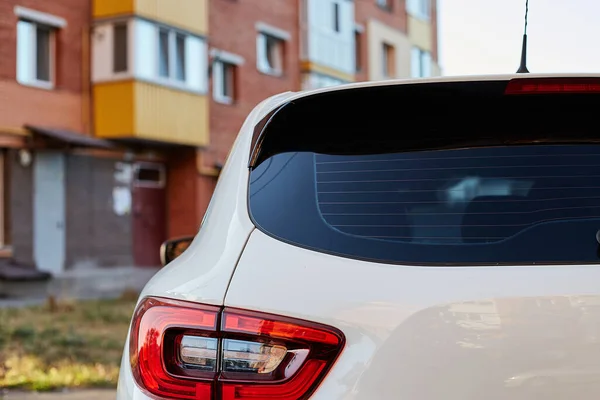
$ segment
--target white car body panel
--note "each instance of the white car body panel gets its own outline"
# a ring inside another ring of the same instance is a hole
[[[527,347],[533,345],[556,352],[556,366],[539,365],[536,370],[562,369],[570,367],[560,359],[563,353],[584,352],[600,360],[600,331],[600,297],[600,265],[549,266],[455,267],[423,267],[382,264],[344,258],[308,250],[281,242],[256,229],[247,212],[248,162],[254,126],[267,114],[288,101],[320,93],[364,87],[436,82],[506,80],[523,75],[473,76],[365,82],[295,93],[288,92],[265,100],[254,109],[245,122],[224,168],[202,227],[188,250],[154,276],[139,297],[154,296],[275,313],[335,326],[346,335],[345,350],[311,399],[373,399],[448,400],[537,398],[539,387],[506,384],[513,377],[529,373],[518,367],[528,359]],[[544,400],[597,398],[600,390],[566,385],[562,380],[543,385]],[[134,383],[129,362],[127,339],[122,362],[117,400],[148,399]],[[589,323],[573,324],[563,331],[556,327],[567,311],[584,309],[597,321],[590,331]],[[517,313],[536,301],[553,302],[538,318],[529,320]],[[561,77],[598,77],[598,74],[561,74]],[[586,343],[572,342],[569,336],[590,338]],[[557,76],[552,74],[527,74],[528,78]],[[572,348],[556,348],[557,339],[562,344],[572,343]],[[487,358],[478,358],[479,352],[485,352]]]
[[[525,372],[521,368],[531,355],[525,350],[534,341],[538,347],[559,352],[592,351],[600,366],[600,347],[587,349],[587,344],[573,343],[574,348],[554,348],[557,340],[564,345],[570,343],[566,332],[553,331],[565,312],[561,304],[567,304],[574,309],[600,303],[600,266],[438,267],[419,267],[381,264],[343,258],[304,249],[281,242],[255,229],[238,265],[226,298],[226,305],[300,318],[335,326],[343,331],[347,340],[345,351],[316,393],[313,399],[378,399],[461,400],[485,398],[518,398],[529,393],[530,387],[503,388],[505,380]],[[558,305],[545,308],[541,319],[524,321],[520,312],[537,300],[552,300]],[[595,392],[584,386],[572,393],[573,399],[591,399]],[[586,326],[569,326],[572,335],[584,337]],[[497,336],[502,347],[495,350],[492,339],[477,339],[487,334]],[[493,358],[476,359],[476,351],[495,353]],[[466,320],[462,313],[484,317],[480,323]],[[563,399],[567,397],[553,397],[552,392],[565,387],[553,387],[546,399]],[[514,336],[515,332],[527,332],[526,336]],[[558,361],[557,369],[567,367]],[[541,364],[538,369],[547,369],[547,364]],[[595,315],[600,323],[600,309]],[[485,393],[493,387],[496,393]]]

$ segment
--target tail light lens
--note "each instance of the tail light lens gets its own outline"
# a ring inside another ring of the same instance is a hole
[[[139,386],[148,394],[160,398],[191,399],[210,399],[217,370],[217,325],[220,309],[215,307],[204,307],[185,302],[152,298],[146,298],[138,307],[134,315],[130,340],[130,361],[134,378]],[[202,342],[206,348],[204,353],[197,350],[202,347]],[[211,348],[214,352],[210,353]]]
[[[193,303],[155,298],[148,298],[141,302],[135,312],[130,337],[130,359],[134,378],[139,387],[148,395],[158,399],[213,399],[217,400],[252,399],[305,399],[315,390],[333,364],[343,348],[344,340],[343,334],[334,328],[272,315],[200,305]]]

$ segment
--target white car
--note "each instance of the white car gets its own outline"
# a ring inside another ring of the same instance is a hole
[[[600,366],[600,128],[599,121],[600,75],[518,75],[447,78],[362,83],[298,93],[284,93],[260,103],[246,120],[224,168],[202,226],[187,250],[171,261],[188,244],[185,238],[168,242],[162,249],[165,266],[142,291],[125,346],[117,399],[250,399],[455,400],[536,398],[525,386],[507,387],[506,378],[537,370],[558,371],[575,364],[596,371]],[[569,380],[545,380],[544,400],[600,398],[598,387],[565,388]]]

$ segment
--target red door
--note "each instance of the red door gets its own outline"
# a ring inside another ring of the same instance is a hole
[[[138,163],[134,166],[133,187],[133,253],[135,266],[161,266],[159,251],[161,245],[166,238],[166,195],[165,190],[166,176],[165,165],[152,163]]]

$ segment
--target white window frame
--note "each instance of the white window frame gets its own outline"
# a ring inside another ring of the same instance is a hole
[[[431,17],[432,5],[433,7],[432,0],[407,0],[406,2],[407,10],[411,15],[422,20],[429,21]]]
[[[285,68],[285,43],[291,39],[291,34],[286,31],[261,22],[256,23],[257,35],[257,68],[259,72],[269,75],[278,76],[282,76]],[[268,39],[279,41],[278,45],[281,46],[281,64],[280,68],[271,68],[270,66],[264,65],[261,61],[262,59],[267,57],[266,53],[268,49],[267,42]]]
[[[220,92],[225,75],[224,67],[227,65],[237,68],[245,63],[244,58],[238,55],[217,49],[210,49],[210,56],[213,60],[212,73],[213,99],[218,103],[230,105],[233,104],[236,91],[235,80],[232,88],[233,92],[233,96],[228,96]]]
[[[233,93],[232,95],[228,95],[222,92],[221,88],[223,87],[224,83],[226,68],[235,68],[236,65],[226,61],[222,60],[216,60],[213,65],[213,97],[216,102],[223,104],[231,105],[234,101],[235,85],[235,79],[232,89]]]
[[[133,79],[180,91],[201,95],[208,94],[209,82],[207,38],[203,36],[161,23],[143,18],[135,17],[123,17],[95,22],[92,40],[91,58],[92,66],[92,83],[119,81]],[[127,71],[115,72],[113,67],[115,51],[114,44],[115,26],[121,23],[127,23],[127,58]],[[161,58],[159,40],[161,28],[167,33],[169,57],[169,76],[160,76],[160,64]],[[183,38],[184,55],[181,59],[184,63],[184,81],[176,78],[178,64],[176,42],[177,34]]]
[[[17,80],[20,84],[50,90],[54,89],[56,81],[56,27],[40,23],[32,20],[20,19],[16,24],[21,24],[25,23],[31,25],[31,36],[28,38],[24,38],[19,34],[19,30],[17,27]],[[38,79],[37,74],[37,31],[40,27],[49,31],[48,39],[49,43],[48,53],[49,51],[48,60],[48,81]],[[19,54],[22,50],[19,48],[23,45],[19,43],[24,40],[28,40],[30,42],[27,48],[30,52],[28,58],[29,65],[23,67],[20,64],[21,60]],[[29,70],[27,74],[28,79],[23,79],[19,77],[19,69],[26,68]]]
[[[284,56],[283,52],[284,41],[278,38],[262,32],[258,32],[257,35],[257,70],[264,74],[275,76],[282,76],[283,74]],[[275,68],[271,67],[264,59],[268,59],[268,44],[267,46],[268,40],[274,40],[277,42],[276,46],[281,46],[281,65],[279,68]]]
[[[411,77],[416,78],[424,78],[431,77],[432,73],[433,61],[431,56],[431,52],[427,51],[415,46],[411,50]],[[417,61],[418,63],[418,71],[415,71],[415,67],[417,67]],[[427,61],[429,64],[427,67]]]
[[[185,89],[188,76],[188,73],[185,60],[190,56],[186,54],[187,50],[185,44],[188,38],[189,34],[167,26],[157,25],[156,28],[156,65],[155,76],[158,81],[166,85],[171,85]],[[160,34],[161,30],[167,31],[168,39],[168,76],[166,77],[160,75],[160,59],[161,55],[160,50]],[[176,47],[177,43],[176,38],[178,34],[184,38],[184,60],[183,64],[184,78],[182,81],[176,77],[176,58],[177,54]]]
[[[92,74],[91,78],[93,83],[108,82],[133,79],[135,71],[135,45],[136,43],[134,18],[119,18],[109,21],[104,21],[98,24],[92,26],[90,57],[91,69]],[[127,55],[127,71],[114,72],[114,62],[115,50],[114,46],[115,28],[116,25],[126,25],[127,33],[126,39]],[[96,46],[103,46],[97,41],[104,41],[109,36],[110,42],[104,50],[108,53],[98,52]],[[101,73],[96,71],[97,67]]]
[[[67,21],[63,18],[50,14],[27,8],[19,6],[14,6],[14,12],[18,19],[26,20],[57,29],[61,29],[67,27]]]
[[[56,31],[67,26],[67,21],[63,18],[46,13],[19,6],[14,6],[14,12],[18,19],[17,24],[24,23],[30,24],[34,33],[31,38],[24,38],[19,35],[17,27],[17,80],[20,84],[50,90],[54,89],[56,80]],[[47,29],[49,33],[49,80],[47,81],[37,79],[37,28]],[[19,43],[23,40],[30,40],[31,42],[28,47],[31,53],[27,56],[30,63],[27,67],[29,70],[28,74],[29,79],[24,80],[19,77],[20,62],[21,62],[19,54],[21,50]]]

